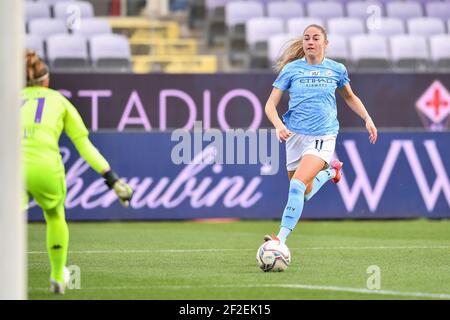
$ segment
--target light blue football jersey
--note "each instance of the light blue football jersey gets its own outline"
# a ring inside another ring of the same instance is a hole
[[[293,132],[308,135],[322,135],[337,134],[339,130],[339,123],[337,118],[336,99],[335,94],[336,88],[341,88],[350,82],[347,71],[344,65],[330,59],[326,58],[319,64],[308,64],[305,57],[286,64],[273,84],[273,86],[283,91],[289,90],[289,109],[283,116],[283,121],[288,129]]]

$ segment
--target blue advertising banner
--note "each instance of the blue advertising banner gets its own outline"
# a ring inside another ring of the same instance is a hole
[[[180,139],[171,139],[171,132],[149,133],[94,133],[90,138],[109,161],[113,169],[132,185],[136,192],[129,208],[125,209],[120,206],[113,192],[108,190],[99,176],[81,159],[70,141],[65,136],[61,140],[61,151],[66,167],[67,191],[66,206],[68,220],[160,220],[214,218],[279,219],[287,199],[288,183],[285,167],[284,144],[272,145],[272,155],[279,154],[279,163],[273,159],[269,163],[257,160],[250,164],[210,164],[207,160],[217,153],[215,145],[210,145],[201,151],[182,155],[192,160],[190,164],[175,164],[173,160],[178,151]],[[302,219],[381,219],[422,217],[435,218],[450,218],[450,133],[427,133],[407,132],[401,133],[381,132],[377,144],[371,146],[366,132],[347,132],[339,134],[336,149],[336,156],[344,162],[343,177],[337,185],[328,182],[310,201],[306,202]],[[32,202],[28,217],[31,221],[42,220],[41,210]]]

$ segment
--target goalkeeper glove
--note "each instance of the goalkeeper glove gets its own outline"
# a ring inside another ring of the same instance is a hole
[[[103,176],[105,179],[105,183],[108,187],[110,189],[114,190],[114,191],[118,197],[120,202],[125,208],[129,206],[129,201],[131,200],[133,193],[133,191],[131,187],[117,176],[112,170],[110,170],[103,174]]]

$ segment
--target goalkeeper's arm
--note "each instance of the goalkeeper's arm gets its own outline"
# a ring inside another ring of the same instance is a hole
[[[124,207],[128,207],[128,206],[133,194],[132,188],[117,176],[117,174],[112,171],[109,164],[106,160],[95,147],[91,142],[87,136],[82,136],[72,141],[81,156],[91,167],[105,178],[105,182],[109,189],[113,189],[119,199],[121,203]]]

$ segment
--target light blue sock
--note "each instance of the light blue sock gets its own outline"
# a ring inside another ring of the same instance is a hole
[[[289,194],[287,203],[285,208],[283,214],[281,222],[281,228],[278,236],[281,242],[285,242],[288,235],[295,227],[299,219],[300,219],[303,208],[304,202],[304,195],[306,188],[305,184],[301,181],[297,179],[292,179],[290,183]]]
[[[319,172],[313,180],[312,184],[313,184],[311,191],[306,195],[305,194],[305,199],[306,201],[310,200],[325,183],[331,179],[335,177],[336,171],[335,173],[335,169],[331,168],[328,169],[324,170],[323,170]]]
[[[285,243],[288,236],[291,232],[291,229],[289,229],[285,227],[281,227],[279,232],[277,236],[283,244],[284,243]]]

